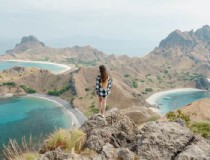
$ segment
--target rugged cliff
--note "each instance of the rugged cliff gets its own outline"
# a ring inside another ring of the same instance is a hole
[[[195,135],[186,127],[182,121],[172,122],[155,122],[155,121],[147,123],[145,125],[140,131],[134,122],[128,117],[124,115],[117,111],[112,111],[107,113],[105,119],[99,115],[95,115],[91,117],[82,125],[80,129],[86,134],[86,140],[83,146],[83,150],[88,148],[93,151],[94,154],[77,154],[73,152],[69,153],[62,150],[61,147],[58,147],[54,150],[48,150],[46,147],[48,142],[46,141],[40,150],[41,156],[40,160],[60,160],[64,159],[91,160],[113,160],[117,159],[126,160],[136,160],[140,159],[147,160],[190,160],[192,159],[197,160],[206,159],[210,159],[210,144],[207,140]]]

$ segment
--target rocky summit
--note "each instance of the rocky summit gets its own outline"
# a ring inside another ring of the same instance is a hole
[[[32,35],[28,36],[22,38],[20,43],[16,44],[15,48],[7,51],[5,52],[10,53],[21,53],[28,50],[29,49],[35,49],[45,47],[45,44],[44,43],[39,41],[37,38]]]
[[[61,160],[65,159],[80,160],[149,160],[210,160],[210,144],[207,140],[200,137],[191,132],[183,123],[184,122],[180,120],[175,122],[156,122],[154,121],[146,123],[142,129],[138,129],[135,123],[126,115],[122,114],[118,111],[111,111],[106,114],[105,118],[99,115],[95,115],[91,117],[81,126],[81,130],[82,130],[87,134],[86,141],[83,147],[93,150],[95,154],[89,155],[79,154],[73,153],[67,153],[58,148],[56,150],[50,151],[44,150],[43,148],[40,150],[42,154],[41,160]]]

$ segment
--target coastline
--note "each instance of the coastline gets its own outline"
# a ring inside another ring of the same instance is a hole
[[[34,61],[26,60],[22,60],[18,59],[20,60],[0,60],[0,61],[5,62],[18,62],[33,63],[47,64],[51,64],[59,66],[65,68],[65,69],[59,72],[55,73],[52,74],[61,74],[66,72],[72,69],[71,68],[71,67],[67,65],[63,64],[61,64],[53,62],[39,61]]]
[[[62,107],[66,110],[65,111],[70,117],[72,121],[72,125],[69,127],[72,128],[72,127],[76,128],[80,127],[87,119],[81,111],[75,108],[73,108],[71,104],[67,101],[59,97],[51,96],[44,94],[38,94],[34,93],[36,94],[27,94],[26,97],[33,97],[47,100],[52,102],[56,104],[60,107]]]
[[[146,102],[152,106],[154,107],[149,107],[152,111],[160,114],[160,110],[161,111],[158,107],[158,104],[156,103],[157,99],[158,99],[163,96],[171,93],[185,92],[198,91],[204,91],[199,89],[193,88],[175,88],[177,89],[173,89],[159,92],[155,93],[148,98],[147,97]]]

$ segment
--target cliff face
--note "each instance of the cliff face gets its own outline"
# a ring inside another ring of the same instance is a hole
[[[80,160],[86,159],[88,160],[92,159],[97,160],[103,159],[104,160],[112,160],[116,159],[129,160],[136,160],[140,159],[149,160],[189,160],[193,159],[197,160],[204,159],[210,159],[210,145],[208,141],[204,139],[193,134],[189,129],[185,127],[183,122],[150,122],[145,125],[140,131],[135,124],[131,119],[117,111],[112,111],[107,113],[105,118],[103,118],[99,115],[92,116],[80,127],[87,134],[87,139],[84,145],[84,148],[89,148],[95,151],[95,154],[89,155],[81,155],[73,153],[65,153],[60,149],[53,151],[49,151],[45,150],[44,144],[40,151],[42,160],[53,160],[59,157],[58,159],[70,158]]]
[[[196,88],[204,90],[208,90],[209,92],[210,88],[210,81],[209,83],[208,79],[204,78],[199,78],[196,82]]]

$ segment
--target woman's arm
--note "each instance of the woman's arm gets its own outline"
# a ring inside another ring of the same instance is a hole
[[[100,76],[97,76],[96,81],[96,93],[98,94],[99,93],[100,83]]]
[[[108,82],[108,87],[107,85],[108,93],[109,95],[110,93],[110,91],[112,87],[112,79],[113,78],[109,77]]]

